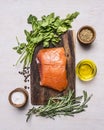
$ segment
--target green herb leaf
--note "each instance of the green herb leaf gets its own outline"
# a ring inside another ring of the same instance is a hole
[[[87,92],[85,91],[83,91],[84,99],[85,102],[87,98]]]
[[[31,115],[35,114],[36,116],[40,116],[48,118],[53,118],[53,120],[55,116],[60,115],[70,116],[74,116],[74,114],[79,113],[85,111],[85,108],[88,107],[87,104],[90,99],[91,99],[92,95],[91,94],[88,98],[87,93],[88,92],[84,91],[82,96],[75,97],[74,95],[74,91],[72,91],[70,90],[68,94],[64,96],[58,97],[53,97],[52,99],[52,97],[49,99],[47,104],[39,107],[38,108],[32,107],[34,108],[30,109],[26,115],[27,115],[27,117],[26,121],[28,121],[31,116]],[[84,97],[84,101],[83,99]]]
[[[19,49],[18,48],[18,46],[12,48],[15,50]]]
[[[32,24],[37,21],[37,17],[32,15],[30,15],[27,20],[28,23],[31,24]]]
[[[43,47],[49,47],[49,42],[48,41],[44,41],[43,43]]]
[[[45,15],[41,17],[40,21],[36,16],[30,15],[29,16],[27,20],[28,24],[30,24],[32,26],[32,30],[30,31],[24,30],[25,36],[26,34],[26,39],[27,43],[21,43],[19,42],[17,37],[16,37],[18,45],[12,49],[16,50],[17,53],[21,55],[18,61],[18,62],[22,61],[23,62],[23,66],[27,66],[31,64],[32,57],[35,47],[41,44],[44,46],[42,47],[49,47],[50,44],[53,44],[54,46],[61,40],[59,36],[68,30],[72,27],[71,24],[76,17],[77,17],[79,13],[78,12],[74,12],[76,13],[68,14],[65,19],[61,19],[59,16],[55,16],[54,12],[46,16]]]

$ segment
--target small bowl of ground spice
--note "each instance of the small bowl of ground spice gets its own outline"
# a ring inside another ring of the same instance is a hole
[[[96,37],[96,32],[94,28],[90,26],[86,25],[86,26],[81,27],[78,32],[77,34],[77,38],[79,42],[85,45],[91,44],[95,39]]]

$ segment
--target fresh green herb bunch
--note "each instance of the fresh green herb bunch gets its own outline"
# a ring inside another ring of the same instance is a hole
[[[78,12],[74,12],[76,13],[68,14],[65,19],[61,19],[59,16],[55,16],[54,13],[49,14],[51,15],[45,16],[45,15],[41,17],[41,20],[38,20],[38,18],[36,16],[30,15],[27,20],[28,23],[32,25],[32,30],[30,31],[24,30],[25,36],[26,34],[26,39],[27,43],[20,43],[17,38],[18,45],[19,46],[17,46],[13,48],[20,56],[20,57],[17,62],[18,64],[18,62],[22,63],[23,62],[24,67],[29,66],[32,60],[32,57],[35,47],[40,44],[43,44],[43,47],[49,47],[49,44],[52,43],[54,45],[60,41],[60,37],[59,36],[68,30],[72,27],[71,24],[76,17],[77,17],[79,13]]]
[[[59,97],[56,97],[50,98],[47,104],[39,107],[38,108],[32,107],[34,108],[30,109],[26,115],[27,115],[27,117],[26,121],[28,121],[32,114],[35,114],[36,116],[40,116],[48,118],[53,118],[58,115],[70,116],[74,116],[74,114],[79,113],[85,110],[86,107],[88,107],[87,104],[90,99],[92,96],[91,94],[88,98],[87,92],[85,91],[83,91],[83,95],[81,96],[75,97],[74,95],[74,91],[69,91],[68,95],[63,96]]]

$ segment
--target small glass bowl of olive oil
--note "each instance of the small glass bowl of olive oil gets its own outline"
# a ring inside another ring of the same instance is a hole
[[[95,63],[91,60],[87,59],[83,59],[85,60],[82,60],[77,64],[76,69],[76,73],[80,80],[84,81],[88,81],[92,80],[95,76],[97,72],[97,68]]]

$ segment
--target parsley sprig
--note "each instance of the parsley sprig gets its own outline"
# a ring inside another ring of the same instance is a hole
[[[18,62],[22,63],[23,61],[23,66],[25,67],[29,65],[31,63],[34,50],[37,45],[42,44],[44,48],[45,47],[49,47],[50,43],[54,45],[55,46],[60,40],[60,35],[67,31],[68,30],[72,27],[71,24],[76,17],[78,16],[79,12],[74,12],[76,13],[69,14],[65,17],[67,18],[62,19],[58,16],[55,16],[54,12],[46,16],[45,15],[41,17],[40,21],[36,16],[30,15],[27,20],[28,24],[30,24],[32,26],[32,30],[30,31],[24,30],[25,36],[26,34],[26,39],[27,43],[20,43],[18,39],[17,37],[18,46],[17,44],[17,46],[13,48],[20,56],[20,57],[17,62],[18,64]]]

